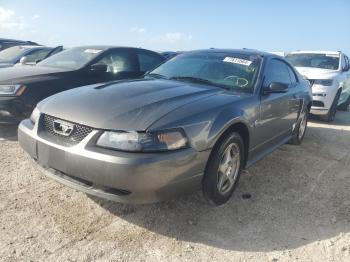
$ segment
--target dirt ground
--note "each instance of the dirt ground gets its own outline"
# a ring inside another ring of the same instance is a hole
[[[0,127],[0,261],[190,261],[350,261],[350,112],[339,112],[337,119],[332,125],[315,121],[310,123],[304,142],[301,146],[283,146],[245,172],[235,193],[230,202],[223,206],[214,208],[205,203],[200,193],[163,203],[143,206],[130,206],[106,201],[91,197],[61,185],[42,176],[33,166],[29,158],[19,146],[16,137],[15,127]]]

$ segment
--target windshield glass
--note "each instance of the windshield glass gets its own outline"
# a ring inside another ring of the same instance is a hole
[[[217,52],[201,52],[197,53],[181,54],[163,64],[151,72],[148,76],[153,77],[172,79],[183,81],[189,81],[206,84],[214,85],[236,91],[252,93],[254,90],[254,86],[256,81],[261,60],[259,57],[242,54],[225,53]]]
[[[63,51],[48,58],[37,64],[37,66],[42,66],[60,68],[71,69],[75,70],[81,68],[93,59],[104,50],[100,49],[88,48],[76,47],[78,48],[73,48]]]
[[[27,48],[19,46],[15,46],[6,49],[0,52],[0,61],[2,62],[7,61],[11,61],[15,59],[23,53],[23,51]]]
[[[339,66],[339,55],[335,54],[313,54],[301,53],[299,54],[293,54],[287,55],[286,59],[294,66],[297,67],[308,67],[333,70],[338,70]]]

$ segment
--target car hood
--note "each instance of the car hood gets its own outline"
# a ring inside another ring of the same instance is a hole
[[[144,131],[153,123],[170,112],[178,108],[204,98],[223,92],[223,90],[215,87],[168,80],[137,80],[135,81],[122,81],[100,85],[94,85],[77,88],[60,93],[50,97],[39,103],[38,107],[41,112],[61,119],[100,129],[115,130],[131,130]]]
[[[296,67],[296,68],[298,71],[304,78],[309,79],[331,79],[335,77],[339,74],[339,71],[335,70],[323,69],[318,68],[302,67]]]
[[[39,66],[19,66],[17,67],[12,67],[4,68],[0,70],[0,83],[13,84],[21,83],[21,80],[30,77],[44,75],[63,72],[70,71],[67,69],[55,68]]]

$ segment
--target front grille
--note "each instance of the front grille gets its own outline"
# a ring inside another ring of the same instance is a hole
[[[65,136],[56,132],[54,129],[54,121],[57,120],[63,120],[45,114],[41,116],[39,124],[39,133],[38,131],[39,136],[59,144],[63,144],[67,146],[72,146],[77,144],[82,141],[85,137],[91,133],[93,129],[90,127],[78,124],[64,120],[65,122],[73,125],[74,126],[73,130],[69,136]]]
[[[319,107],[324,107],[324,103],[320,101],[313,101],[312,104],[312,106]]]

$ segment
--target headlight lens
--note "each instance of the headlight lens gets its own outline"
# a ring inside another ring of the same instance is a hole
[[[177,130],[173,131],[167,131],[151,133],[130,131],[132,132],[123,132],[105,131],[100,137],[97,142],[97,146],[119,150],[123,151],[136,152],[149,152],[164,151],[175,150],[187,147],[188,143],[187,139],[182,131]]]
[[[33,111],[30,117],[30,120],[33,122],[31,123],[36,123],[40,116],[40,112],[38,108],[36,107]]]
[[[0,85],[0,95],[21,95],[24,91],[26,86],[18,84],[13,84],[15,85]]]
[[[324,80],[315,80],[314,84],[325,86],[332,86],[333,84],[333,80],[331,79],[328,79]]]

